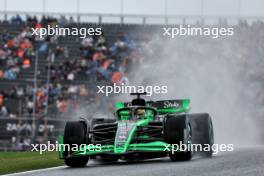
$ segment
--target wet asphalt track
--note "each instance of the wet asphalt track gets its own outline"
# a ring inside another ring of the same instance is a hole
[[[194,157],[191,161],[181,162],[172,162],[167,158],[146,161],[133,163],[119,162],[104,164],[100,162],[89,161],[86,167],[82,168],[75,168],[63,167],[52,169],[53,170],[38,171],[30,173],[18,174],[25,176],[94,176],[264,176],[264,146],[258,146],[249,148],[237,149],[232,152],[224,152],[218,155],[211,158],[202,158]]]

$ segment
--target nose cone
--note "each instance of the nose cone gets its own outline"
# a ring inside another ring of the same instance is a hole
[[[117,153],[124,153],[126,152],[134,134],[136,130],[136,123],[134,122],[125,121],[123,122],[119,122],[118,124],[118,128],[116,133],[115,142],[115,147],[114,152]]]

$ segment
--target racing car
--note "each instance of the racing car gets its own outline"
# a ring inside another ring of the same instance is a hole
[[[59,157],[64,160],[66,165],[72,167],[82,167],[86,165],[89,159],[94,159],[101,160],[105,162],[113,162],[119,160],[134,161],[165,157],[169,157],[172,161],[185,161],[190,160],[195,153],[193,150],[187,149],[182,150],[174,145],[184,144],[189,147],[192,144],[199,144],[203,146],[208,145],[209,149],[205,151],[201,151],[202,156],[211,157],[213,153],[214,135],[213,130],[212,119],[208,113],[189,113],[190,109],[190,99],[163,100],[161,101],[147,101],[141,97],[143,93],[131,93],[137,96],[130,102],[117,102],[114,114],[114,118],[94,118],[90,120],[87,118],[81,118],[77,121],[68,121],[65,126],[64,134],[60,136],[60,148]]]

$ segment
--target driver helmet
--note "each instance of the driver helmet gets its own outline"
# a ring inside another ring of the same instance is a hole
[[[146,114],[145,109],[137,109],[136,111],[136,115],[143,116],[145,116],[145,112]]]

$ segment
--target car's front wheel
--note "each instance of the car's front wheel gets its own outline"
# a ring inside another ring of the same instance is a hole
[[[166,121],[165,124],[165,136],[166,142],[174,146],[169,154],[170,159],[173,161],[184,161],[191,160],[193,154],[192,150],[189,150],[189,146],[191,143],[192,132],[190,123],[187,115],[180,115],[176,116],[169,116]],[[186,149],[187,150],[181,151],[176,151],[176,146],[178,150],[179,148],[180,150],[181,145],[185,145]]]
[[[67,122],[65,127],[64,134],[64,144],[70,146],[70,149],[73,145],[77,145],[80,146],[80,145],[85,143],[86,135],[85,129],[85,125],[81,122],[78,121],[74,122]],[[64,161],[67,166],[74,167],[84,167],[87,163],[89,159],[90,158],[85,156],[79,157],[71,157],[67,158],[68,154],[70,154],[73,152],[71,149],[68,151],[64,151],[64,155],[65,157]]]
[[[79,157],[75,158],[66,158],[64,161],[67,166],[74,167],[82,167],[86,166],[86,165],[88,161],[88,157]]]

